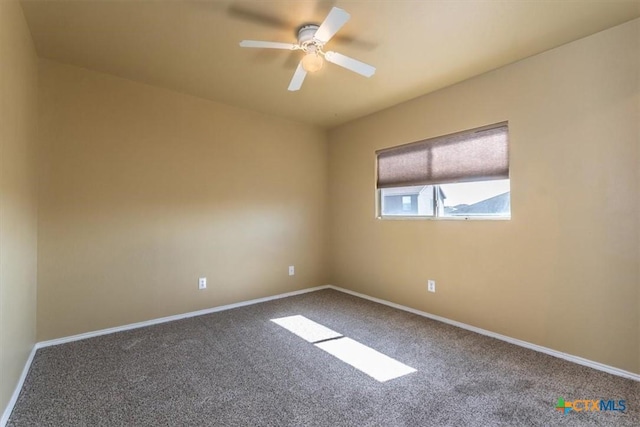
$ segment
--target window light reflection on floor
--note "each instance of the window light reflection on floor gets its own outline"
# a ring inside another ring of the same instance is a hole
[[[409,374],[416,370],[363,344],[342,335],[301,315],[297,315],[270,320],[328,353],[379,381],[383,382]]]
[[[341,337],[342,335],[301,315],[297,315],[270,320],[274,322],[307,341],[307,342],[314,343],[333,338]]]

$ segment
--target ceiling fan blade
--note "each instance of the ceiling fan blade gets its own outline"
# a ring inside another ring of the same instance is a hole
[[[357,73],[366,77],[370,77],[376,72],[376,68],[372,66],[362,62],[346,56],[335,52],[330,51],[325,53],[325,59],[330,62],[345,68],[349,70]]]
[[[302,65],[302,60],[298,66],[293,76],[288,89],[290,91],[296,91],[300,89],[302,85],[307,73],[304,69]]]
[[[295,50],[299,45],[288,43],[273,42],[265,41],[243,40],[240,44],[241,47],[258,48],[270,48],[274,49]]]
[[[314,39],[324,44],[330,40],[350,18],[350,14],[339,8],[333,7],[324,21],[320,26],[314,36]]]

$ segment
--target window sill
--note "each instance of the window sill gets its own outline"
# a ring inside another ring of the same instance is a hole
[[[381,220],[401,221],[403,220],[416,221],[414,220],[445,221],[479,221],[477,220],[486,221],[507,221],[511,220],[511,216],[507,217],[485,216],[447,217],[414,216],[377,216],[376,219]]]

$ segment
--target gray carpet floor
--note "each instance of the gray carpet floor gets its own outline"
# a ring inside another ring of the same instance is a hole
[[[38,350],[8,426],[409,426],[510,426],[593,425],[640,426],[640,383],[624,379],[333,290],[324,290],[231,310],[50,347]],[[270,319],[301,314],[418,370],[382,384],[274,323]],[[554,408],[558,399],[625,399],[627,412],[572,412],[564,414]]]

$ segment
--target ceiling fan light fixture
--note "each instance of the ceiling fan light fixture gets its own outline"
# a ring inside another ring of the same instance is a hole
[[[324,61],[322,57],[316,52],[309,52],[305,54],[302,60],[302,65],[305,71],[310,72],[315,72],[321,69],[323,65]]]
[[[359,74],[366,77],[371,77],[375,72],[375,67],[336,52],[323,50],[325,45],[343,26],[351,18],[347,12],[337,7],[333,7],[321,25],[311,24],[304,24],[298,28],[297,33],[298,39],[296,44],[278,42],[247,40],[240,42],[240,47],[253,48],[263,48],[289,50],[293,51],[300,50],[305,53],[298,65],[287,90],[294,92],[300,89],[307,73],[317,72],[322,68],[325,59],[329,62]]]

